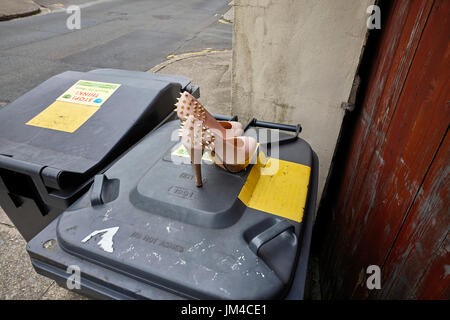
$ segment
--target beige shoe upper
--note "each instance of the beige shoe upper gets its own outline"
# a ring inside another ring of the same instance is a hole
[[[220,125],[226,129],[226,133],[227,137],[236,136],[241,136],[243,133],[243,128],[241,123],[240,122],[232,121],[218,121]]]

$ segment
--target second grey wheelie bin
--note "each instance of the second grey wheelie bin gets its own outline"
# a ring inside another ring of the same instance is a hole
[[[298,137],[300,127],[263,122],[253,120],[246,128],[245,135],[254,135],[260,144],[260,159],[270,159],[267,163],[259,160],[240,173],[232,174],[212,164],[203,164],[203,188],[196,188],[190,161],[184,155],[177,133],[180,123],[176,120],[167,123],[149,134],[105,172],[96,176],[93,185],[85,194],[29,242],[27,249],[36,272],[55,280],[65,288],[72,278],[71,267],[79,270],[78,288],[73,290],[90,297],[116,299],[299,299],[303,298],[317,191],[318,171],[318,158],[307,142]],[[260,174],[261,166],[274,169],[278,159],[278,170],[264,175]],[[274,133],[273,140],[264,138]],[[283,130],[275,136],[275,129]],[[279,153],[273,152],[279,144]]]

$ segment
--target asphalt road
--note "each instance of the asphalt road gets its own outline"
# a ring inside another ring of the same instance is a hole
[[[36,2],[49,8],[49,13],[8,21],[0,22],[0,106],[12,101],[50,77],[54,75],[68,70],[83,71],[99,68],[113,68],[145,71],[165,60],[168,55],[202,50],[206,48],[212,48],[216,50],[231,49],[232,33],[232,25],[217,22],[230,7],[226,4],[231,0],[99,0],[95,1],[81,0],[36,0]],[[70,15],[63,9],[71,4],[81,5],[81,30],[69,30],[66,26],[66,21]]]

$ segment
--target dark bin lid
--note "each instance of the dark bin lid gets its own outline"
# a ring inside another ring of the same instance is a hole
[[[98,165],[115,147],[130,144],[129,140],[133,140],[133,131],[138,127],[141,131],[146,127],[147,132],[157,123],[151,123],[151,117],[156,114],[160,117],[167,116],[173,107],[172,99],[176,98],[176,93],[187,86],[190,82],[188,78],[139,72],[109,69],[101,69],[88,72],[78,72],[68,71],[52,77],[5,107],[0,110],[0,156],[5,156],[21,161],[53,168],[59,171],[80,174],[85,174]],[[26,124],[54,102],[61,95],[78,81],[82,80],[120,84],[119,88],[102,104],[99,110],[95,113],[73,133],[55,130]]]
[[[56,230],[58,246],[68,255],[80,258],[80,268],[89,272],[89,267],[84,268],[83,261],[109,269],[165,291],[187,298],[214,299],[272,299],[283,298],[290,288],[299,255],[303,224],[246,206],[238,197],[250,170],[237,174],[231,174],[213,165],[205,165],[202,170],[205,180],[203,188],[196,188],[192,179],[192,169],[189,163],[175,164],[171,159],[172,150],[180,143],[172,138],[179,125],[178,120],[167,124],[150,134],[95,181],[91,189],[58,218]],[[313,167],[313,153],[309,145],[302,139],[280,145],[280,159]],[[103,282],[103,286],[116,286],[114,278],[109,277],[107,283]],[[133,290],[121,281],[122,290]],[[297,197],[301,195],[293,194],[289,197]],[[315,195],[307,198],[315,199]]]

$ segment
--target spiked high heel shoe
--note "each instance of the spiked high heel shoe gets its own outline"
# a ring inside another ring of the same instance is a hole
[[[191,113],[181,125],[180,134],[182,143],[189,153],[194,172],[197,187],[202,187],[201,164],[202,154],[207,151],[211,152],[212,158],[216,164],[225,170],[235,173],[241,171],[247,167],[256,151],[257,147],[257,143],[255,139],[251,137],[244,136],[224,138],[220,133],[220,130],[211,130],[208,126],[208,117],[205,112],[200,120]]]
[[[204,152],[213,150],[215,138],[210,130],[204,126],[203,121],[197,119],[192,115],[188,115],[185,121],[182,121],[179,134],[182,143],[188,152],[189,154],[195,177],[196,185],[198,187],[202,187],[201,166],[202,157]]]
[[[177,115],[181,121],[185,121],[189,115],[192,115],[199,120],[206,121],[206,118],[210,128],[214,129],[219,130],[223,137],[239,136],[243,134],[242,124],[238,122],[234,121],[217,121],[201,104],[198,100],[189,93],[185,91],[181,95],[177,100],[178,100],[176,104],[175,103]]]

